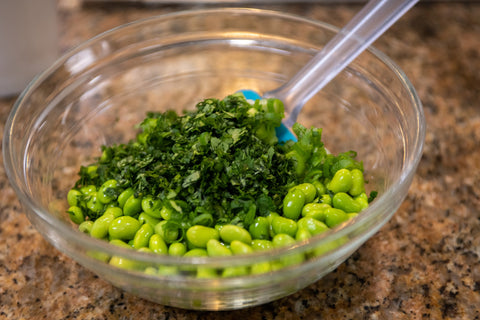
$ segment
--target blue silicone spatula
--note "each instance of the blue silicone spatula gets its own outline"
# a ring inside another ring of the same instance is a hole
[[[338,74],[417,2],[419,0],[370,0],[354,18],[344,27],[295,75],[283,85],[276,89],[266,92],[261,95],[252,90],[240,90],[247,99],[270,98],[277,98],[283,101],[285,108],[285,117],[276,133],[280,142],[296,139],[290,130],[297,118],[304,104]]]

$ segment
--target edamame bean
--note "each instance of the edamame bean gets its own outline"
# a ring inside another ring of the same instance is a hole
[[[142,224],[146,223],[149,224],[153,228],[162,220],[153,217],[143,212],[138,216],[138,222],[139,220]]]
[[[318,195],[326,194],[327,192],[327,190],[324,184],[321,182],[317,180],[312,183],[315,187]]]
[[[97,196],[97,192],[94,192],[89,195],[89,196],[86,204],[87,208],[93,212],[97,213],[101,212],[104,208],[104,204],[99,201]]]
[[[286,256],[282,256],[282,258],[280,260],[284,268],[292,265],[297,265],[301,263],[305,260],[305,256],[303,254],[299,253],[300,254],[293,254]]]
[[[209,256],[213,257],[220,256],[230,256],[232,255],[232,251],[222,243],[216,239],[211,239],[207,242],[206,247],[206,248],[208,255]]]
[[[122,217],[115,218],[109,226],[108,231],[109,234],[112,239],[130,240],[133,239],[136,233],[140,228],[141,224],[138,220],[130,216],[120,216]]]
[[[172,256],[183,256],[186,252],[187,250],[186,245],[180,242],[175,242],[170,245],[168,249],[168,254]]]
[[[172,209],[168,208],[167,206],[163,206],[160,211],[160,213],[161,217],[165,220],[169,220],[171,217],[173,212]]]
[[[299,189],[294,189],[289,191],[285,197],[283,201],[283,215],[287,218],[291,219],[296,220],[298,219],[301,213],[303,207],[305,203],[305,195],[303,191]]]
[[[278,234],[273,238],[272,242],[275,248],[277,248],[287,246],[296,243],[296,240],[292,237],[286,234]],[[301,263],[304,259],[304,258],[303,254],[294,254],[287,256],[283,257],[280,259],[281,263],[283,266],[287,266]]]
[[[330,208],[325,210],[325,214],[326,218],[325,219],[325,223],[328,227],[332,228],[338,225],[347,220],[348,220],[348,217],[346,213],[342,210],[334,208]]]
[[[325,220],[325,215],[324,210],[318,210],[316,211],[312,211],[308,213],[305,217],[310,217],[316,219],[316,220],[324,222]]]
[[[97,191],[96,186],[92,185],[88,185],[80,188],[80,192],[84,195],[91,195],[91,194],[96,192]]]
[[[120,194],[117,199],[117,201],[119,205],[120,208],[124,208],[124,206],[127,200],[134,194],[134,190],[131,188],[127,188],[127,189],[120,193]]]
[[[269,264],[271,264],[271,270],[273,271],[277,271],[285,267],[281,261],[273,261]]]
[[[91,229],[93,225],[93,221],[89,220],[85,221],[83,221],[79,226],[78,228],[79,230],[80,231],[87,234],[90,234]]]
[[[162,266],[159,266],[158,269],[158,275],[165,276],[170,276],[175,275],[179,273],[179,269],[175,266],[166,265]]]
[[[136,261],[136,268],[139,270],[144,270],[151,265],[147,262],[140,261]],[[153,254],[152,250],[150,248],[146,247],[141,247],[143,248],[140,248],[136,251],[150,254]]]
[[[158,219],[162,217],[160,213],[160,212],[162,208],[161,201],[153,198],[152,196],[147,196],[142,199],[141,203],[141,207],[144,213],[154,218]]]
[[[70,189],[67,195],[67,201],[70,207],[71,206],[78,206],[80,202],[81,196],[82,198],[82,193],[78,190],[74,189]]]
[[[145,274],[148,275],[156,276],[158,274],[158,270],[156,268],[152,267],[147,267],[144,271]]]
[[[101,261],[105,263],[109,263],[107,262],[112,258],[107,253],[93,250],[88,250],[86,253],[88,256],[99,261]]]
[[[179,233],[178,227],[175,227],[177,226],[170,224],[166,224],[169,222],[166,220],[162,220],[154,227],[155,233],[159,234],[164,240],[167,244],[173,243],[174,242],[178,239],[180,234]]]
[[[273,248],[273,245],[271,241],[267,240],[260,239],[256,239],[252,241],[251,245],[253,250],[256,251],[262,251],[269,250]]]
[[[222,240],[227,243],[231,243],[234,239],[235,240],[241,241],[247,244],[251,243],[252,239],[251,235],[249,234],[247,230],[241,227],[234,225],[224,225],[222,229],[221,229],[219,233]]]
[[[138,252],[153,253],[153,252],[150,248],[146,247],[142,247],[137,249]]]
[[[270,224],[267,218],[266,217],[258,216],[254,221],[249,227],[249,231],[253,239],[269,239],[270,237]]]
[[[107,204],[114,200],[115,200],[116,196],[115,187],[116,187],[118,183],[115,179],[111,179],[102,184],[97,193],[97,197],[100,202],[104,204]]]
[[[331,206],[332,204],[332,199],[330,195],[328,194],[323,194],[325,195],[321,195],[320,199],[320,203],[322,203],[327,204]]]
[[[114,245],[128,249],[133,249],[132,246],[131,246],[125,242],[119,239],[113,239],[109,241],[109,243]]]
[[[250,269],[251,274],[262,274],[267,273],[272,271],[272,267],[270,263],[268,262],[258,262],[260,263],[256,263],[251,266],[251,271]]]
[[[327,188],[334,193],[343,192],[348,192],[352,186],[352,176],[350,170],[346,169],[339,169],[335,174],[330,182],[328,183]]]
[[[364,192],[365,192],[365,185],[364,176],[362,171],[358,169],[355,169],[351,170],[352,181],[352,185],[348,192],[349,194],[353,196],[357,196]]]
[[[347,213],[348,219],[347,220],[354,218],[359,215],[357,214],[359,213]]]
[[[253,251],[252,247],[245,243],[237,240],[233,240],[230,244],[230,248],[231,250],[234,255],[247,254],[252,253]]]
[[[105,211],[104,215],[105,214],[111,214],[116,218],[117,218],[123,215],[123,210],[121,208],[117,207],[108,207]]]
[[[299,229],[303,229],[308,231],[312,235],[316,235],[326,231],[330,228],[324,223],[313,218],[309,217],[304,217],[299,220],[297,224]]]
[[[294,238],[287,234],[276,234],[272,240],[273,247],[277,248],[286,246],[294,244],[296,242]]]
[[[368,201],[368,197],[365,192],[363,192],[354,198],[357,203],[358,203],[361,208],[361,210],[367,209],[369,205]]]
[[[148,246],[154,253],[159,254],[167,254],[169,253],[169,249],[166,244],[162,237],[158,234],[152,234],[149,240]]]
[[[196,225],[191,227],[187,230],[186,235],[187,239],[193,246],[201,248],[206,248],[207,244],[209,240],[213,239],[220,240],[220,234],[217,230],[213,228],[200,225]]]
[[[207,250],[200,248],[196,248],[188,251],[184,254],[184,257],[197,257],[208,256]]]
[[[269,232],[270,238],[273,238],[275,236],[275,232],[273,231],[272,222],[274,217],[278,216],[280,215],[275,212],[270,212],[268,216],[266,217],[269,224]]]
[[[305,196],[305,203],[309,203],[313,201],[316,198],[317,194],[317,190],[315,186],[313,184],[309,183],[303,183],[292,188],[302,190]]]
[[[135,195],[131,195],[127,200],[124,205],[123,207],[123,211],[124,215],[129,216],[135,216],[140,213],[142,209],[141,204],[143,199],[135,197]]]
[[[307,229],[299,228],[295,236],[295,240],[298,241],[303,241],[309,239],[311,236],[311,234]]]
[[[324,213],[325,209],[330,208],[331,206],[327,204],[323,203],[309,203],[304,206],[302,210],[302,216],[304,217],[308,216],[320,221],[324,221],[325,217]]]
[[[206,279],[216,278],[218,276],[215,268],[205,267],[198,267],[197,270],[197,275],[196,273],[197,278]]]
[[[279,214],[275,212],[272,211],[270,212],[269,213],[266,218],[267,218],[268,223],[271,224],[274,217],[279,216]]]
[[[331,207],[330,205],[323,203],[307,203],[309,204],[305,204],[305,205],[302,209],[302,216],[306,216],[309,215],[310,212],[315,211],[321,211],[326,209],[327,208]]]
[[[357,213],[361,210],[361,206],[349,195],[348,194],[343,192],[339,192],[333,196],[332,201],[333,207],[339,209],[343,210],[346,213]]]
[[[227,267],[223,270],[222,275],[222,277],[226,278],[229,277],[237,277],[241,276],[248,275],[248,268],[245,266],[238,266],[234,267]]]
[[[113,221],[115,217],[111,214],[104,214],[96,220],[94,222],[91,229],[90,234],[91,236],[95,238],[102,239],[106,237],[109,233],[109,227]]]
[[[272,221],[272,227],[275,234],[283,234],[281,233],[287,234],[293,237],[294,237],[297,231],[297,224],[294,220],[279,216],[278,217],[274,217]]]
[[[149,246],[149,242],[150,238],[154,233],[154,229],[148,224],[143,224],[135,234],[134,238],[133,239],[133,247],[137,249],[138,249]]]
[[[81,208],[76,206],[71,206],[67,211],[72,222],[73,222],[76,224],[81,224],[85,219],[83,212]]]
[[[345,242],[345,239],[339,238],[340,239],[333,240],[322,244],[322,245],[315,247],[312,253],[313,256],[317,257],[322,255],[330,251],[334,250],[340,246]]]
[[[109,263],[110,265],[123,269],[129,270],[133,270],[138,269],[138,264],[136,261],[122,257],[118,256],[114,256],[110,259]]]

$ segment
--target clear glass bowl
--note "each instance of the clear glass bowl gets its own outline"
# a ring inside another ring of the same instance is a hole
[[[143,119],[147,111],[193,108],[197,102],[210,97],[221,98],[238,90],[248,88],[261,93],[281,85],[309,60],[338,30],[323,23],[283,13],[249,9],[210,9],[176,13],[131,23],[95,37],[66,54],[29,84],[14,106],[6,125],[3,146],[4,161],[8,176],[32,224],[57,248],[114,285],[139,296],[162,304],[191,309],[217,310],[234,309],[261,304],[292,293],[318,280],[338,266],[381,227],[395,212],[405,197],[420,158],[424,140],[425,126],[421,104],[413,87],[403,72],[383,54],[372,48],[363,54],[306,105],[298,119],[301,124],[323,128],[323,141],[332,153],[356,150],[366,169],[369,190],[377,190],[379,195],[369,208],[357,217],[328,232],[291,246],[262,253],[224,258],[187,258],[156,255],[120,248],[77,231],[65,212],[67,208],[66,194],[76,180],[79,167],[89,163],[99,156],[101,145],[129,141],[135,134],[134,126]],[[264,274],[210,279],[196,278],[196,270],[206,268],[248,267],[258,262],[283,260],[303,255],[302,262]],[[137,270],[126,270],[114,267],[107,262],[113,255],[136,261]],[[155,270],[161,266],[171,266],[180,271],[173,275],[145,274],[144,269]]]

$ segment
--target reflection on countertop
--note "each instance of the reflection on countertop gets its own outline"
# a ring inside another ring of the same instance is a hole
[[[290,296],[258,307],[230,312],[197,312],[161,306],[142,300],[113,287],[53,248],[30,224],[9,184],[2,164],[0,173],[0,319],[141,319],[442,319],[480,319],[480,147],[480,4],[476,2],[429,2],[418,4],[376,42],[375,46],[392,58],[405,72],[415,86],[424,105],[427,122],[427,134],[424,154],[408,196],[394,217],[350,258],[325,278]],[[124,23],[154,15],[186,9],[187,5],[126,6],[96,5],[86,6],[75,0],[59,0],[59,20],[61,28],[60,50],[64,51],[99,33]],[[341,26],[361,7],[354,4],[304,4],[273,4],[260,7],[291,12]],[[16,98],[0,98],[1,131]]]

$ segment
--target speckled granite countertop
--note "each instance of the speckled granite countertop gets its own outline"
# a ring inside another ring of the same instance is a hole
[[[416,87],[424,105],[428,126],[425,151],[415,179],[406,200],[391,220],[350,258],[325,278],[290,296],[262,306],[230,312],[196,312],[161,306],[139,299],[113,287],[56,250],[37,233],[25,216],[1,166],[0,173],[0,319],[305,319],[480,319],[480,67],[480,3],[434,3],[419,3],[375,44],[401,66]],[[181,5],[142,8],[130,6],[125,7],[79,6],[75,0],[60,1],[59,16],[61,26],[60,49],[65,50],[98,33],[123,23],[147,16],[184,9]],[[304,15],[341,26],[358,10],[359,5],[277,5],[272,8]],[[0,115],[1,131],[15,98],[0,100]]]

